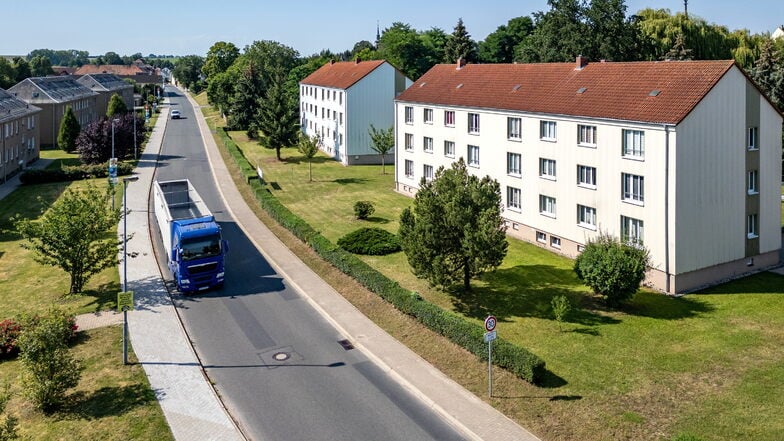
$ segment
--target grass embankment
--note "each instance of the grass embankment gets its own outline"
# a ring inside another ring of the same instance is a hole
[[[546,440],[665,439],[687,432],[706,440],[777,440],[784,431],[784,405],[779,398],[784,392],[784,314],[784,277],[767,272],[682,298],[671,298],[644,289],[622,311],[609,311],[574,278],[572,261],[527,243],[511,240],[507,258],[497,271],[476,282],[472,296],[460,299],[430,288],[412,275],[403,254],[365,259],[375,267],[432,302],[465,315],[479,323],[490,312],[499,318],[498,334],[540,355],[554,375],[545,387],[534,387],[503,372],[496,372],[493,399],[487,399],[486,366],[448,342],[417,325],[335,271],[257,210],[257,214],[299,255],[341,293],[378,324],[471,391]],[[263,149],[240,132],[230,133],[253,163],[261,164],[269,188],[286,205],[332,241],[361,226],[374,225],[396,233],[400,211],[413,201],[393,192],[392,166],[381,176],[381,166],[343,167],[319,154],[313,164],[314,182],[308,183],[308,165],[294,149],[284,149],[282,163],[274,159],[274,151]],[[566,294],[579,308],[560,332],[548,308],[553,295]],[[354,221],[352,206],[356,200],[371,200],[377,210],[368,222]],[[211,109],[202,108],[209,120],[220,125],[220,120]],[[253,200],[246,188],[240,187],[248,200]]]
[[[5,410],[19,418],[19,433],[24,439],[45,440],[75,439],[138,440],[165,440],[173,438],[141,366],[134,364],[122,366],[121,326],[105,328],[81,332],[72,350],[75,357],[81,361],[84,368],[79,385],[70,393],[68,406],[53,415],[44,415],[34,410],[30,403],[21,397],[18,377],[20,366],[17,360],[0,361],[0,384],[10,382],[13,397]],[[0,320],[24,313],[32,314],[45,311],[53,304],[74,314],[114,309],[116,294],[120,288],[117,266],[101,272],[91,279],[81,296],[67,296],[70,278],[60,269],[42,266],[33,261],[31,252],[21,248],[22,239],[14,233],[9,218],[17,214],[29,218],[36,218],[68,188],[87,185],[85,181],[22,186],[0,201]],[[42,151],[42,157],[55,160],[49,167],[79,163],[76,157],[57,150]],[[106,179],[98,179],[93,182],[99,186],[107,186]],[[129,356],[132,362],[136,360],[131,349]]]

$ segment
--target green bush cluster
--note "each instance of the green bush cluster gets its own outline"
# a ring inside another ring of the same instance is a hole
[[[243,176],[246,182],[250,182],[259,178],[255,168],[253,167],[245,157],[243,153],[236,144],[229,136],[224,129],[222,129],[217,131],[218,135],[237,165],[238,165]]]
[[[401,245],[397,235],[376,227],[365,227],[354,231],[338,239],[337,245],[350,252],[355,254],[368,255],[385,255],[397,252],[401,250]]]
[[[354,205],[353,210],[354,208],[355,217],[360,220],[365,220],[371,215],[375,212],[375,208],[370,201],[357,201]]]
[[[35,184],[70,181],[98,178],[108,177],[108,164],[94,164],[92,165],[64,166],[59,169],[32,169],[24,171],[20,176],[20,180],[22,184]],[[133,164],[126,162],[119,162],[117,169],[118,176],[130,175],[133,171]]]
[[[249,184],[262,208],[281,225],[307,244],[323,258],[404,313],[414,317],[430,329],[439,333],[482,359],[487,361],[487,347],[483,339],[484,328],[460,316],[423,300],[420,296],[405,289],[352,254],[331,242],[283,205],[258,179],[251,179]],[[525,349],[498,338],[494,346],[494,363],[523,379],[535,384],[542,380],[545,372],[545,362]],[[242,170],[253,170],[234,142],[224,133],[219,138],[230,140],[224,144]]]

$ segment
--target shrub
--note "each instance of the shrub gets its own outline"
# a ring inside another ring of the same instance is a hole
[[[59,169],[32,169],[24,171],[20,176],[20,180],[22,184],[35,184],[70,181],[98,178],[108,177],[108,164],[102,164],[69,166],[65,166]],[[133,164],[126,162],[118,162],[118,176],[130,175],[133,171]]]
[[[650,259],[648,251],[640,246],[624,243],[607,234],[602,234],[596,239],[589,241],[584,250],[576,259],[574,265],[574,270],[577,276],[581,280],[597,294],[604,296],[607,304],[611,306],[618,306],[621,302],[633,298],[645,276]]]
[[[354,205],[353,210],[354,208],[354,213],[356,218],[360,220],[364,220],[366,219],[375,212],[375,208],[370,201],[357,201]]]
[[[23,319],[23,330],[18,339],[22,369],[21,381],[23,394],[32,401],[36,408],[48,412],[57,408],[63,404],[67,390],[77,385],[81,375],[81,368],[79,362],[73,358],[69,351],[68,342],[74,335],[75,329],[73,316],[53,307],[46,315],[29,317]]]
[[[564,295],[554,296],[551,302],[554,317],[559,325],[559,330],[561,330],[561,325],[564,319],[567,315],[571,309],[571,305],[569,299]]]
[[[17,339],[21,331],[21,325],[16,321],[12,319],[7,319],[0,322],[0,359],[11,358],[18,354]]]
[[[0,441],[8,441],[16,439],[18,438],[17,430],[18,420],[13,416],[5,413],[5,409],[7,404],[10,399],[10,385],[6,382],[0,390]]]
[[[365,227],[354,231],[342,237],[337,241],[337,245],[354,254],[371,255],[384,255],[393,253],[401,250],[401,246],[398,237],[394,234],[382,229],[373,227],[371,228]]]

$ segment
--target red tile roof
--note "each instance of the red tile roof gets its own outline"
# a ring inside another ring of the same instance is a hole
[[[301,84],[342,89],[348,89],[363,78],[380,66],[386,62],[383,60],[357,61],[327,63],[316,71],[301,81]]]
[[[127,65],[98,65],[86,64],[78,68],[74,75],[80,76],[88,74],[108,73],[118,75],[123,75],[125,76],[143,74],[147,73],[142,69],[135,65],[125,66]]]
[[[576,63],[521,64],[469,64],[458,70],[454,64],[434,66],[398,97],[397,101],[467,107],[498,109],[550,114],[602,118],[620,120],[676,124],[683,120],[716,84],[734,65],[734,60],[717,61],[606,62],[589,63],[582,69],[576,69]]]

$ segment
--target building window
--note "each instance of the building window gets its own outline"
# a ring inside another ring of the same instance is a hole
[[[748,172],[748,189],[747,187],[748,194],[758,194],[759,192],[758,181],[759,183],[758,176],[758,170],[753,170]]]
[[[595,147],[597,143],[596,140],[596,136],[597,130],[596,126],[578,125],[578,145],[586,146]]]
[[[424,151],[427,153],[433,153],[433,138],[429,137],[424,137],[423,140]]]
[[[625,216],[621,216],[621,237],[624,242],[639,245],[643,245],[643,221]]]
[[[634,204],[642,205],[644,201],[644,177],[632,174],[622,173],[622,200],[626,202],[636,203]]]
[[[749,214],[747,217],[747,239],[753,239],[758,237],[758,214]]]
[[[478,134],[480,131],[480,115],[476,113],[468,113],[468,133],[473,134]]]
[[[557,138],[557,130],[556,122],[552,121],[540,121],[540,138],[544,140],[548,140],[555,141]]]
[[[414,135],[412,134],[406,133],[405,136],[405,150],[408,151],[413,151],[414,147]]]
[[[343,96],[343,92],[339,92],[339,105],[342,105],[343,99],[342,101]]]
[[[341,111],[339,114],[339,124],[342,125],[343,125],[343,114]]]
[[[444,155],[447,157],[454,158],[455,156],[455,143],[451,141],[444,141]]]
[[[759,147],[759,131],[758,127],[749,127],[748,130],[748,150],[757,150]]]
[[[468,165],[476,167],[480,166],[479,165],[479,148],[478,146],[468,145]]]
[[[405,160],[405,176],[409,178],[413,178],[414,176],[414,162],[411,160]]]
[[[405,123],[408,124],[413,124],[414,120],[414,111],[413,107],[409,106],[405,106]]]
[[[581,205],[577,205],[577,218],[578,224],[582,227],[588,228],[594,230],[596,229],[596,209],[592,207],[589,207]]]
[[[448,127],[454,127],[455,125],[455,112],[453,111],[444,111],[444,125]]]
[[[623,157],[640,158],[644,158],[644,132],[636,130],[629,130],[623,129]]]
[[[540,214],[550,217],[556,217],[556,198],[543,195],[539,195],[539,202]]]
[[[521,132],[522,122],[521,118],[513,117],[507,117],[507,133],[508,139],[513,140],[521,140],[522,135]]]
[[[512,187],[507,187],[507,208],[508,208],[514,211],[521,211],[521,189]]]
[[[428,124],[432,124],[433,122],[433,109],[431,108],[425,108],[424,111],[424,123]]]
[[[560,249],[561,247],[561,240],[559,237],[551,236],[550,244],[552,248]]]
[[[434,170],[432,165],[424,165],[423,168],[423,174],[424,178],[428,181],[432,181],[434,177]]]
[[[507,155],[507,174],[518,177],[521,176],[521,154],[508,152]]]
[[[537,242],[544,243],[548,242],[547,241],[547,236],[544,232],[538,231],[536,231],[536,238]]]
[[[556,178],[556,162],[555,160],[540,158],[539,162],[540,164],[540,171],[539,176],[543,178],[555,180]]]
[[[596,168],[588,166],[581,165],[577,165],[577,180],[578,186],[596,189]]]

